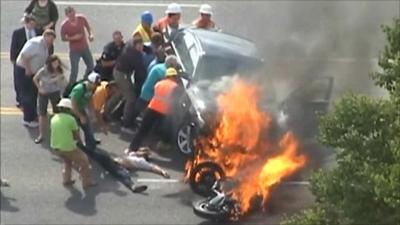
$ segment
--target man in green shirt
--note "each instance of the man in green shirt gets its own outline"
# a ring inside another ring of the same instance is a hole
[[[57,155],[58,155],[64,160],[63,181],[63,185],[71,185],[75,182],[72,178],[72,168],[79,172],[82,178],[82,184],[84,188],[96,185],[90,174],[90,167],[89,161],[85,153],[82,152],[77,146],[77,141],[80,141],[79,128],[75,118],[71,114],[72,104],[70,99],[64,98],[58,103],[59,113],[56,113],[52,118],[50,122],[51,131],[50,140],[50,145]]]
[[[88,77],[88,79],[74,86],[69,96],[71,100],[72,104],[72,110],[75,116],[78,120],[79,124],[82,129],[84,133],[85,141],[85,147],[90,150],[92,150],[96,148],[97,141],[94,137],[93,131],[86,110],[94,112],[92,103],[91,102],[92,96],[96,88],[99,84],[101,79],[99,74],[92,72]]]

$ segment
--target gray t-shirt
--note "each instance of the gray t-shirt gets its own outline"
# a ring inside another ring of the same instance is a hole
[[[39,82],[40,87],[46,92],[49,93],[53,93],[58,91],[62,91],[65,87],[66,81],[63,75],[61,74],[53,74],[48,71],[46,67],[42,67],[37,73],[36,76]]]
[[[22,62],[21,57],[23,53],[24,57],[30,59],[31,66],[32,70],[33,73],[37,73],[38,70],[45,65],[45,63],[48,57],[48,48],[42,35],[31,39],[26,42],[17,58],[17,65],[21,66],[21,67],[25,68]]]

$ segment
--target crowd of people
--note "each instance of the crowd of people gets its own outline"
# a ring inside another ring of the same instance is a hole
[[[90,173],[90,165],[87,155],[78,146],[82,145],[88,151],[94,150],[101,141],[94,136],[94,125],[98,126],[104,134],[108,133],[108,122],[119,119],[122,124],[121,131],[134,135],[128,148],[124,150],[125,155],[115,158],[115,162],[128,169],[135,168],[151,171],[168,179],[168,173],[158,166],[148,161],[150,150],[142,146],[143,141],[153,127],[170,113],[173,102],[184,90],[179,78],[180,66],[177,58],[169,52],[171,34],[179,29],[182,9],[178,3],[169,4],[165,12],[165,16],[154,23],[153,13],[145,10],[141,15],[141,20],[130,36],[129,40],[124,41],[122,32],[117,30],[112,33],[112,41],[106,44],[99,59],[93,60],[90,44],[94,39],[93,29],[86,16],[78,13],[70,6],[65,8],[65,19],[61,22],[60,33],[61,40],[69,43],[69,78],[65,78],[67,67],[55,53],[56,25],[59,17],[57,5],[51,0],[32,0],[26,9],[22,20],[23,26],[13,31],[10,56],[14,71],[14,87],[16,95],[16,104],[23,112],[23,124],[30,129],[39,128],[39,135],[34,139],[34,143],[41,143],[48,135],[50,139],[50,146],[53,152],[64,160],[63,184],[68,186],[74,183],[71,174],[73,168],[81,175],[83,188],[97,185]],[[200,7],[198,18],[193,21],[192,26],[202,29],[215,29],[215,23],[211,20],[212,10],[211,5],[205,4]],[[79,73],[79,64],[81,57],[86,66],[82,79],[78,79]],[[48,126],[49,119],[47,109],[50,101],[53,113]],[[138,124],[136,118],[142,114],[142,122]],[[84,141],[80,137],[80,129],[83,133]],[[121,115],[115,113],[120,107]]]

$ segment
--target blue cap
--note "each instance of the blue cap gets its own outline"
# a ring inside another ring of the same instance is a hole
[[[142,13],[141,17],[141,21],[145,23],[152,24],[153,22],[153,17],[151,12],[150,11],[146,11]]]

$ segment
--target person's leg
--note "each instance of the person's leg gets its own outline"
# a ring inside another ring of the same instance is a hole
[[[82,124],[79,119],[77,119],[82,130],[84,134],[85,142],[85,147],[89,150],[94,150],[96,147],[96,140],[95,140],[93,131],[91,126],[90,123],[88,116],[85,113],[85,115],[87,118],[87,120],[85,124]]]
[[[71,69],[70,67],[70,72],[69,83],[72,84],[76,82],[77,80],[78,72],[79,68],[79,64],[80,58],[81,57],[79,53],[70,51],[69,53],[70,63]]]
[[[21,91],[21,86],[23,82],[23,79],[25,75],[25,70],[21,67],[15,64],[14,64],[13,68],[14,84],[14,88],[16,96],[16,101],[18,106],[22,106],[21,99],[22,98],[21,95],[22,89]]]
[[[38,99],[38,107],[39,121],[39,133],[38,137],[33,141],[36,143],[40,143],[43,139],[45,132],[45,131],[47,124],[47,108],[49,99],[49,95],[43,95],[39,94]]]
[[[23,82],[21,87],[22,93],[21,98],[22,96],[22,99],[24,119],[25,122],[32,122],[36,120],[37,118],[36,103],[37,105],[37,90],[34,84],[33,85],[32,77],[27,77],[29,76],[24,75]]]
[[[136,102],[135,103],[134,108],[132,114],[132,120],[130,125],[134,126],[138,125],[136,123],[136,119],[140,114],[147,106],[149,102],[141,98],[138,98]]]
[[[71,154],[73,161],[76,164],[76,168],[78,168],[78,171],[81,176],[82,180],[82,186],[85,188],[92,186],[96,184],[93,179],[91,175],[91,168],[87,155],[79,149],[72,151]]]
[[[117,70],[114,70],[114,78],[125,101],[124,109],[123,114],[123,125],[124,127],[128,127],[132,120],[132,115],[134,104],[136,97],[134,92],[134,88],[129,76]]]
[[[63,184],[67,185],[71,183],[72,181],[72,161],[68,155],[67,153],[61,153],[58,155],[60,155],[64,162],[64,167],[62,172],[63,180]]]
[[[83,51],[81,54],[83,60],[86,66],[86,69],[84,77],[86,79],[90,72],[92,72],[94,68],[94,63],[92,54],[89,48],[88,48],[84,50]]]
[[[51,93],[49,96],[50,101],[52,106],[53,114],[58,112],[58,109],[57,105],[61,99],[61,93],[59,92],[53,92],[55,93]]]
[[[137,151],[146,135],[147,135],[155,123],[158,119],[159,115],[159,113],[153,110],[149,109],[147,109],[144,116],[143,120],[137,132],[133,138],[131,142],[129,147],[129,151]]]

